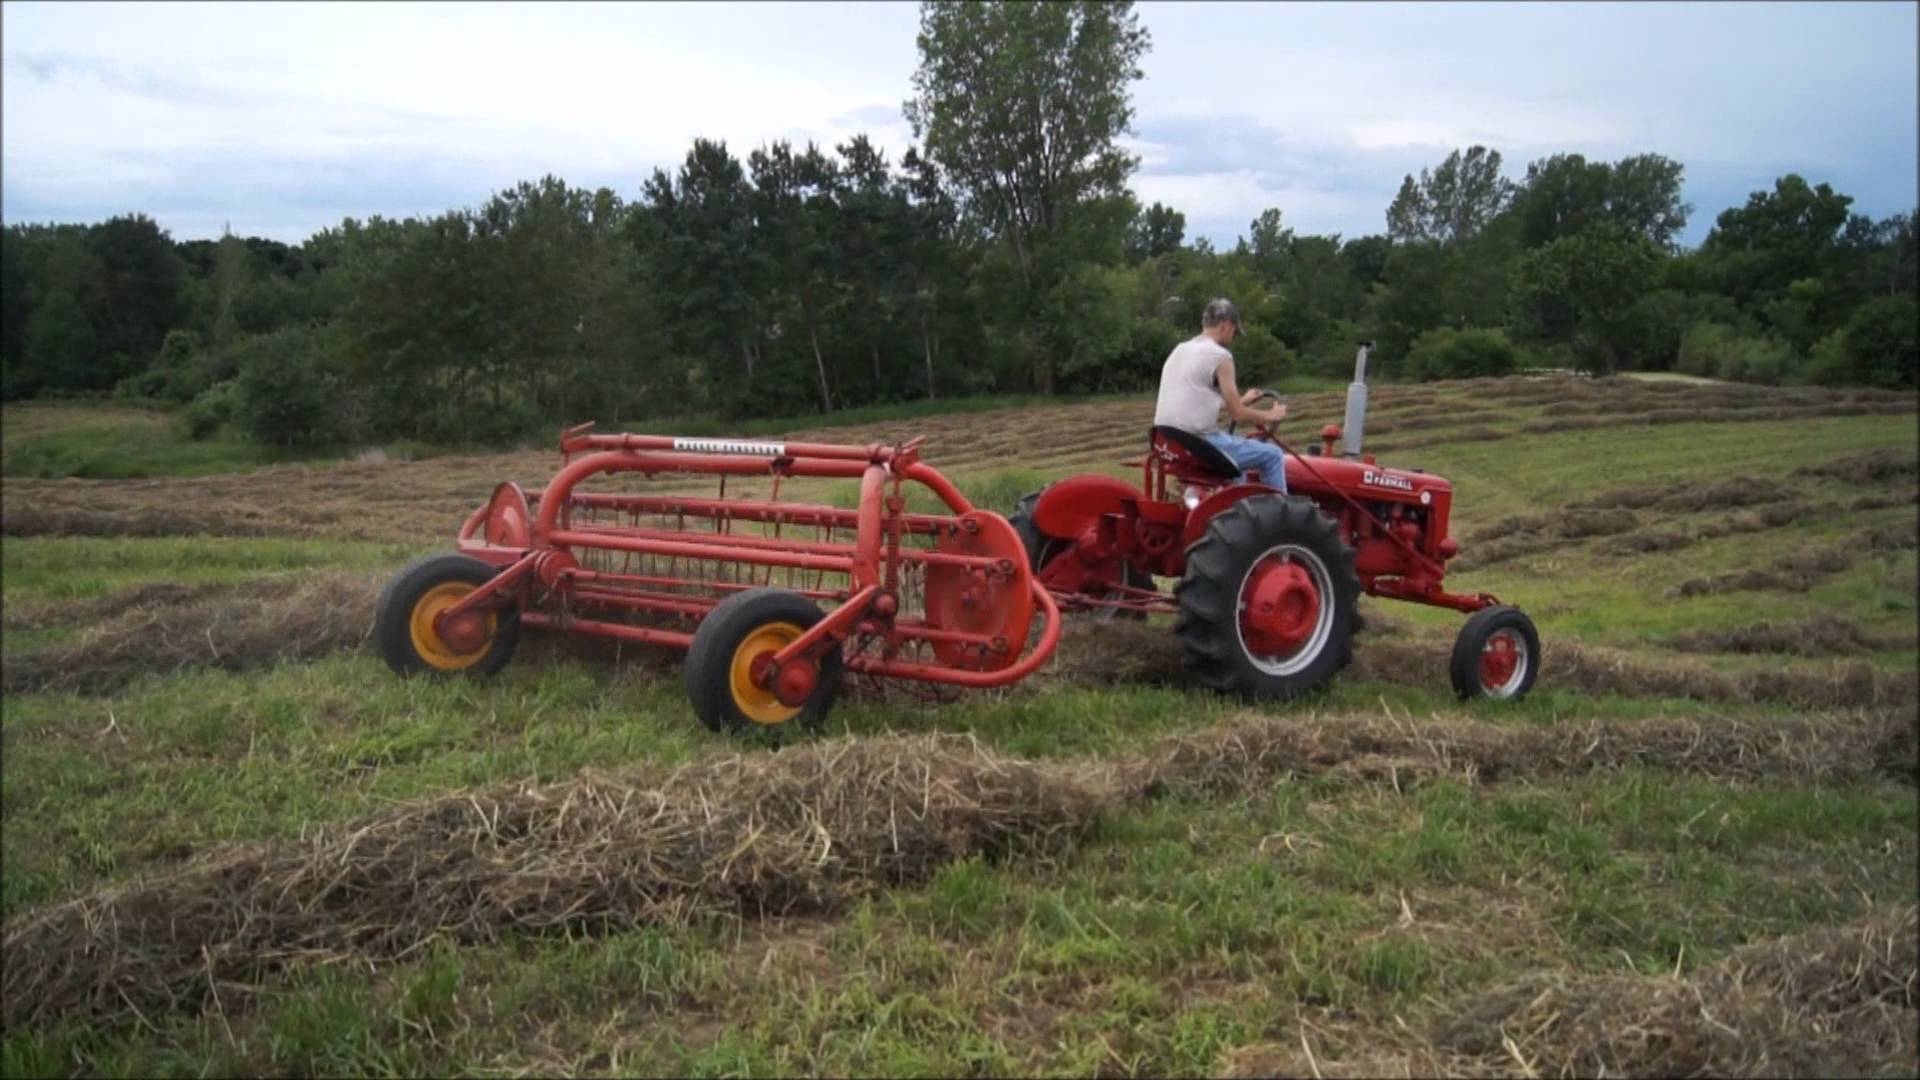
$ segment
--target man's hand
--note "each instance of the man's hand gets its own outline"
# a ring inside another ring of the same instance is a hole
[[[1241,403],[1249,406],[1266,392],[1259,388],[1250,388],[1241,397]]]
[[[1276,403],[1265,410],[1267,418],[1264,422],[1268,424],[1276,424],[1286,417],[1289,408],[1283,403]]]

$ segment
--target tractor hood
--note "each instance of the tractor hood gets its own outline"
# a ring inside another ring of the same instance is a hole
[[[1337,488],[1357,499],[1372,499],[1428,505],[1452,492],[1451,484],[1444,478],[1418,470],[1395,468],[1358,460],[1330,457],[1290,458],[1286,462],[1289,491],[1316,492]]]

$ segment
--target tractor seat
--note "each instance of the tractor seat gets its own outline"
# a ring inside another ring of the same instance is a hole
[[[1154,454],[1160,458],[1176,476],[1184,478],[1232,481],[1240,475],[1241,470],[1225,453],[1201,437],[1176,427],[1157,425],[1151,428],[1150,445]]]

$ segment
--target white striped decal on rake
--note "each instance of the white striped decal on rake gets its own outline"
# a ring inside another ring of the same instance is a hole
[[[675,438],[672,445],[675,450],[718,454],[775,457],[785,456],[785,444],[716,439],[688,438]]]

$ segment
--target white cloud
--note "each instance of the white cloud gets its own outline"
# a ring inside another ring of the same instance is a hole
[[[777,137],[833,144],[864,130],[897,158],[911,138],[898,106],[910,93],[917,14],[912,4],[7,4],[1,7],[0,204],[6,214],[83,220],[144,208],[185,237],[221,220],[295,239],[342,216],[426,212],[482,201],[490,190],[549,172],[633,196],[652,167],[677,165],[695,135],[725,139],[739,155]],[[1243,222],[1266,205],[1279,205],[1301,229],[1375,230],[1399,177],[1472,142],[1500,148],[1514,172],[1545,152],[1666,153],[1744,193],[1788,168],[1818,166],[1841,189],[1875,193],[1877,214],[1911,206],[1916,143],[1914,5],[1678,4],[1144,4],[1139,9],[1155,40],[1136,94],[1140,194],[1178,206],[1192,222]]]

